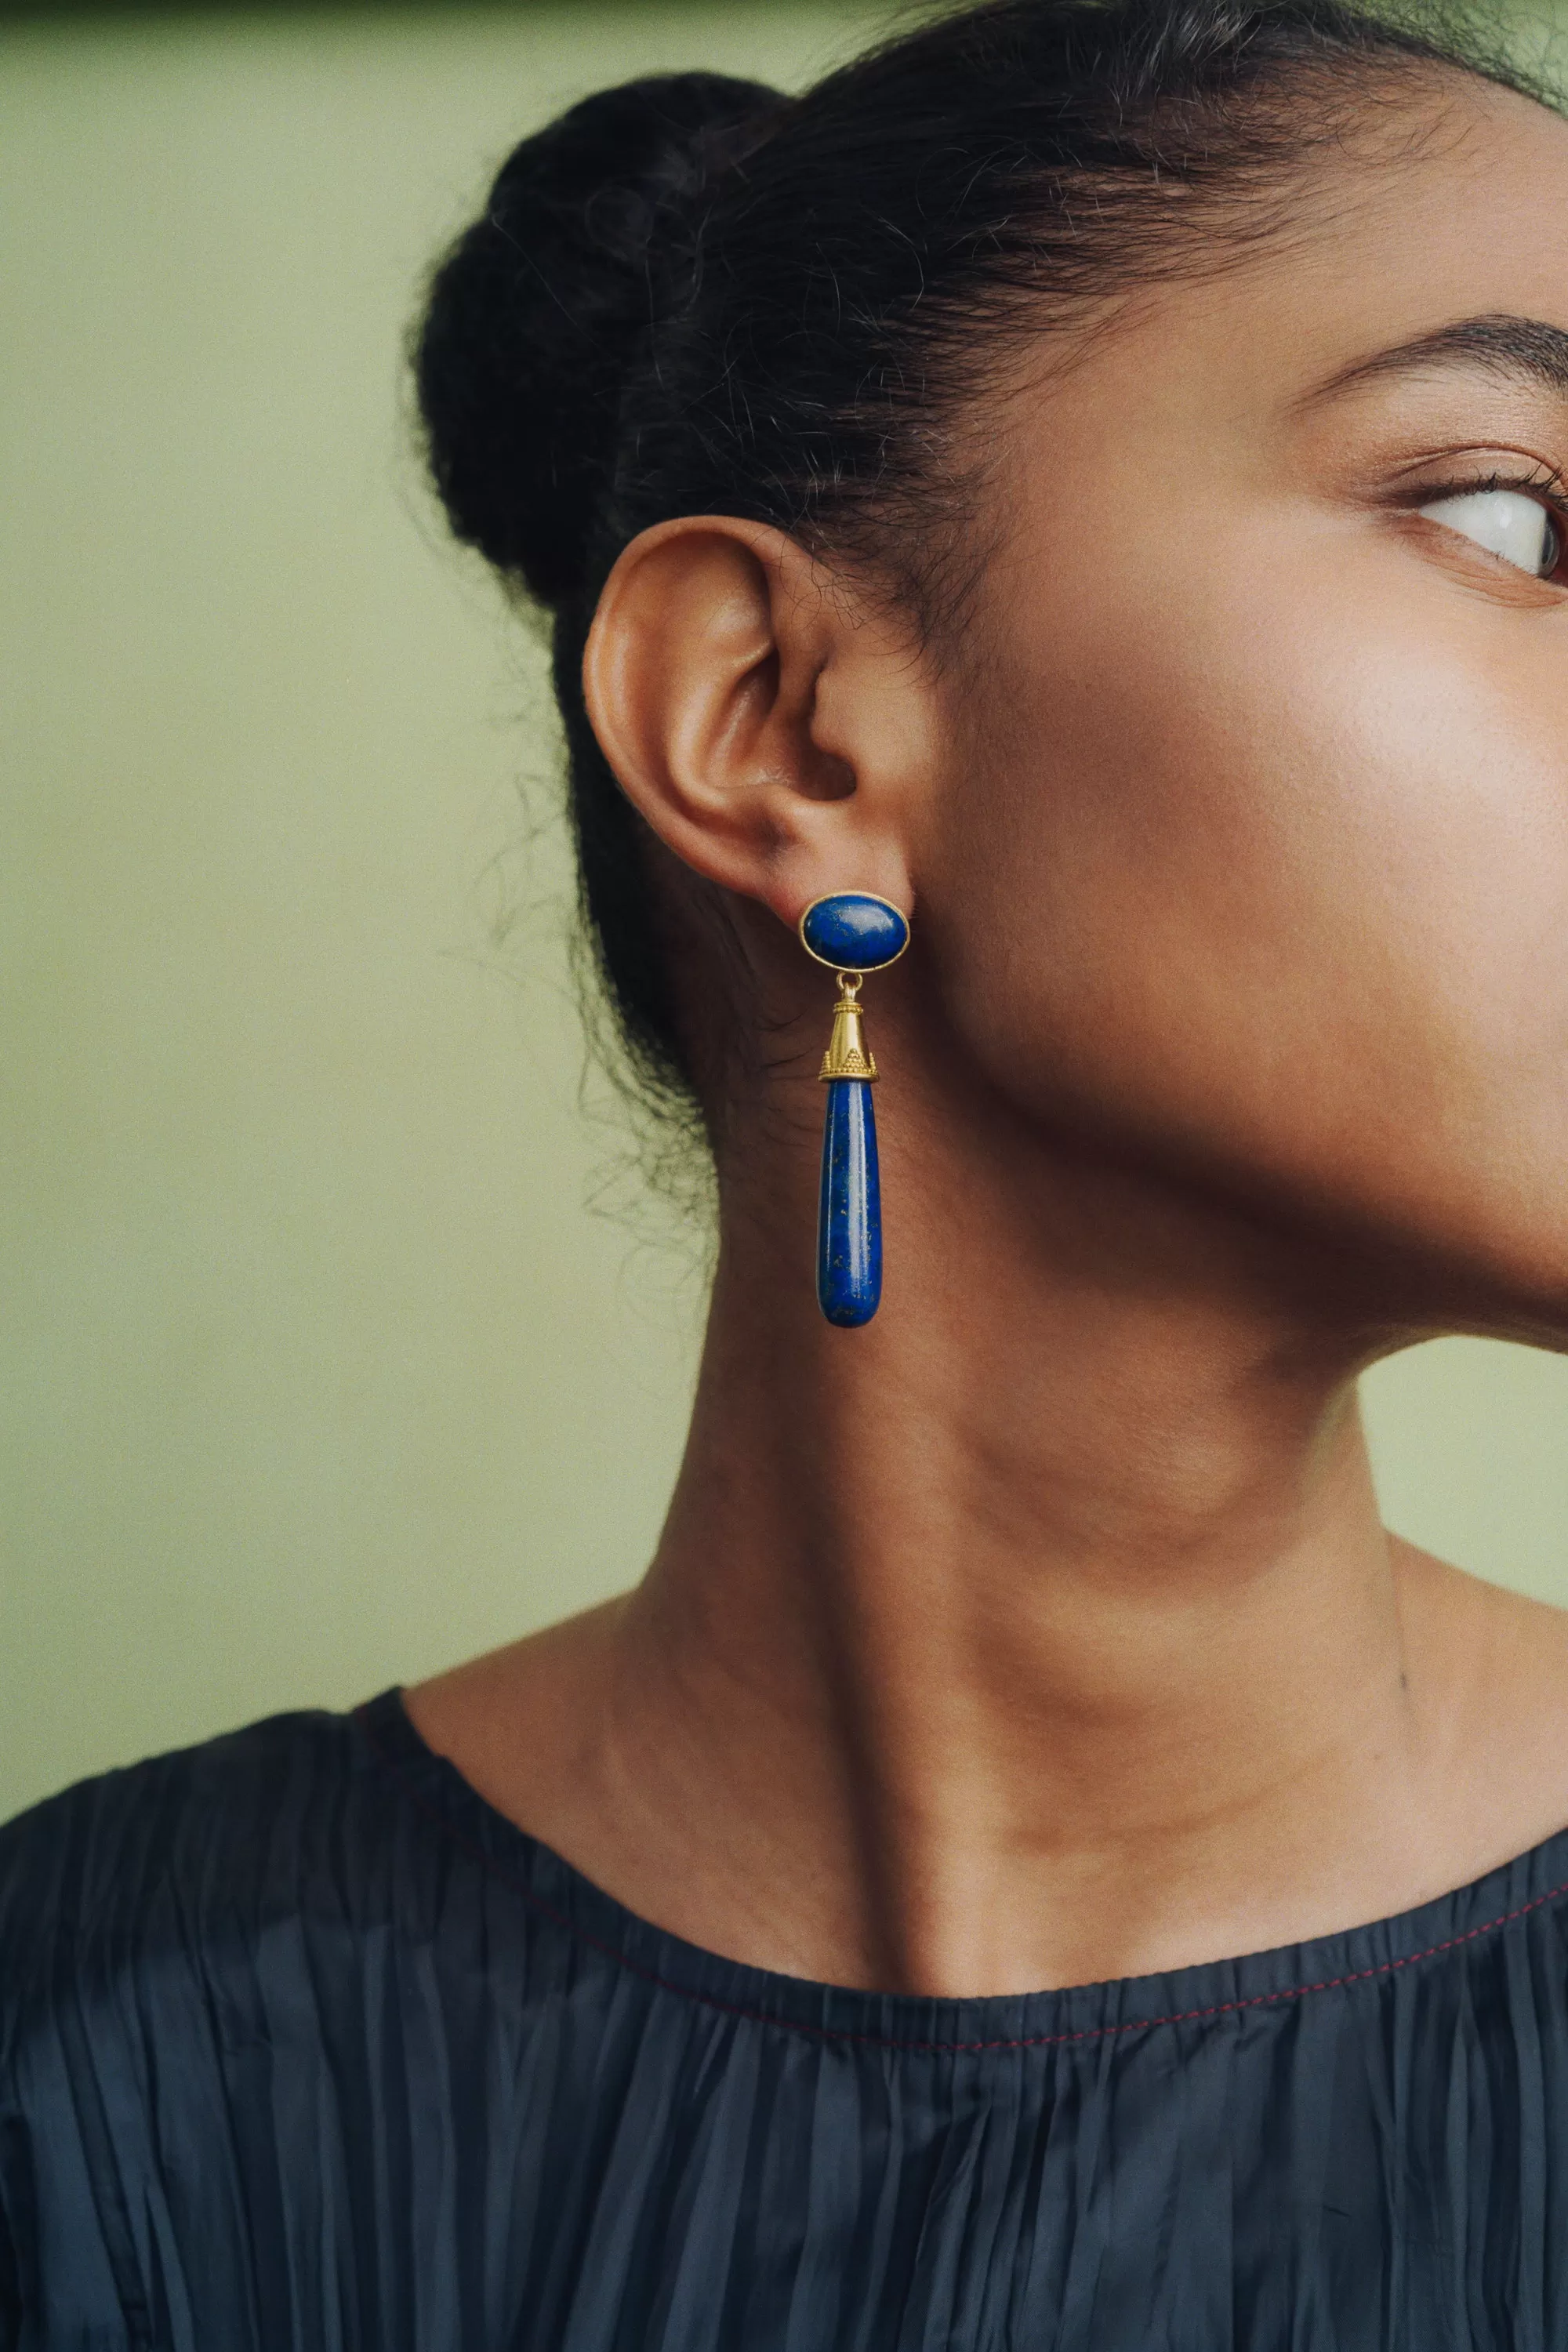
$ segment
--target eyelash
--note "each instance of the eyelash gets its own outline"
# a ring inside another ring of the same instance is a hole
[[[1507,475],[1494,469],[1484,475],[1474,474],[1433,484],[1422,484],[1417,496],[1422,505],[1446,497],[1508,490],[1538,496],[1564,525],[1568,525],[1568,478],[1559,467],[1540,466],[1528,474]]]

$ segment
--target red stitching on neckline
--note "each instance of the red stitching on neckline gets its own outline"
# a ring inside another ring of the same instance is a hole
[[[521,1895],[526,1903],[584,1944],[649,1985],[733,2018],[820,2040],[927,2054],[975,2054],[1075,2044],[1279,2004],[1392,1974],[1458,1948],[1498,1930],[1568,1895],[1568,1881],[1492,1919],[1417,1952],[1338,1977],[1182,2011],[1057,2033],[971,2042],[918,2041],[819,2025],[735,2004],[664,1977],[585,1929],[460,1831],[424,1795],[370,1726],[368,1701],[353,1712],[376,1760],[397,1780],[416,1808],[486,1870]]]

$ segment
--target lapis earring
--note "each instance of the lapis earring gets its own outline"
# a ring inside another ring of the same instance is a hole
[[[805,951],[835,972],[839,983],[831,1036],[818,1076],[828,1090],[825,1122],[817,1234],[817,1297],[826,1318],[842,1328],[868,1323],[880,1303],[882,1247],[877,1140],[870,1089],[879,1071],[865,1041],[859,991],[864,974],[888,967],[902,954],[910,940],[910,922],[898,908],[872,893],[844,891],[819,898],[805,908],[797,929]]]

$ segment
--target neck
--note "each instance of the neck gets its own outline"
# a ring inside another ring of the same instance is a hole
[[[771,1200],[754,1183],[731,1202],[689,1447],[652,1574],[617,1622],[626,1659],[617,1736],[627,1786],[680,1793],[711,1824],[732,1818],[737,1851],[767,1854],[777,1908],[764,1902],[730,1938],[802,1973],[927,1990],[1004,1990],[1181,1963],[1343,1924],[1346,1826],[1363,1823],[1350,1871],[1385,1886],[1390,1839],[1410,1841],[1421,1773],[1398,1561],[1380,1524],[1354,1395],[1357,1340],[1283,1299],[1260,1242],[1102,1169],[1033,1167],[1026,1214],[956,1170],[901,1168],[885,1154],[894,1255],[886,1306],[863,1332],[823,1325],[809,1297],[809,1212],[786,1154]],[[794,1233],[800,1281],[779,1279],[778,1234]],[[985,1200],[984,1218],[951,1214],[948,1203]]]
[[[823,1324],[810,1292],[813,1139],[773,1120],[766,1157],[726,1169],[722,1248],[689,1448],[655,1563],[637,1591],[411,1693],[415,1723],[494,1802],[644,1917],[715,1952],[799,1977],[870,1988],[973,1996],[1130,1976],[1297,1942],[1401,1911],[1477,1877],[1559,1828],[1568,1811],[1560,1727],[1568,1641],[1562,1621],[1413,1552],[1381,1528],[1355,1401],[1355,1371],[1379,1341],[1348,1307],[1364,1276],[1146,1177],[933,1118],[914,1152],[912,1100],[883,1145],[890,1246],[889,1293],[874,1323],[848,1333]]]

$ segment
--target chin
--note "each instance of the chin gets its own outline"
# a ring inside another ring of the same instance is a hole
[[[1451,1217],[1428,1223],[1415,1219],[1386,1224],[1381,1236],[1373,1236],[1367,1255],[1392,1278],[1385,1286],[1394,1310],[1408,1318],[1413,1338],[1458,1334],[1505,1339],[1568,1353],[1568,1187],[1551,1216],[1521,1221],[1468,1213],[1458,1203]]]

